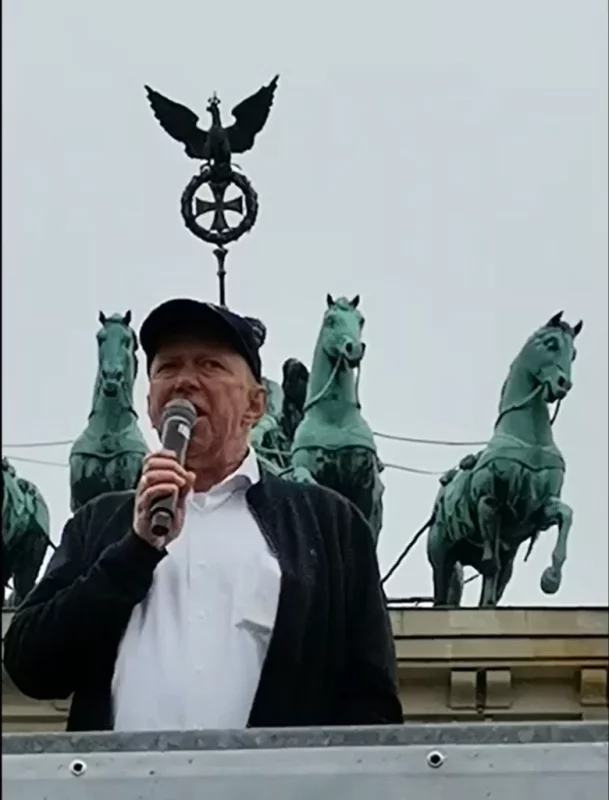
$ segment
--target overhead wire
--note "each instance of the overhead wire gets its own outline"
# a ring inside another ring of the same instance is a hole
[[[477,447],[486,445],[487,441],[448,440],[423,438],[392,434],[377,431],[373,431],[374,436],[384,439],[394,441],[417,444],[422,444],[434,446],[463,447]],[[74,439],[34,442],[28,442],[6,443],[2,447],[13,449],[36,448],[60,446],[66,446],[74,443]]]
[[[445,470],[436,471],[417,468],[405,465],[383,462],[385,467],[414,474],[433,476],[438,476],[444,474]],[[10,455],[10,459],[14,461],[49,466],[54,466],[67,468],[70,464],[63,462],[32,458],[23,456]]]
[[[15,443],[6,444],[4,443],[1,445],[6,448],[16,449],[49,447],[58,446],[66,446],[74,443],[75,440],[72,439],[68,440],[63,440],[43,442]]]
[[[373,431],[374,436],[385,439],[395,441],[410,443],[443,446],[456,446],[460,447],[464,446],[471,447],[485,446],[488,441],[463,441],[443,440],[420,438],[389,434]]]
[[[443,446],[482,446],[486,442],[478,441],[459,441],[428,439],[373,432],[376,437],[389,440],[410,443]],[[3,448],[12,449],[28,449],[67,446],[74,443],[74,439],[32,442],[20,442],[3,444]],[[384,467],[412,474],[432,476],[440,476],[447,470],[430,470],[392,462],[383,462]],[[15,455],[11,455],[11,459],[19,462],[36,464],[46,466],[69,467],[66,463]],[[275,454],[274,450],[268,449],[269,454]]]
[[[383,577],[380,584],[384,584],[396,571],[429,526],[430,520],[412,537],[391,567]],[[445,470],[436,471],[412,467],[405,465],[387,462],[382,462],[386,468],[416,474],[431,476],[436,476],[444,474]],[[11,460],[19,462],[48,466],[53,466],[65,468],[69,467],[69,463],[19,456],[11,456]],[[27,443],[3,446],[7,447],[20,448],[42,446],[54,446],[71,444],[73,439],[53,442],[37,443]],[[263,452],[267,449],[269,453],[278,454],[273,448],[260,448]],[[429,440],[425,440],[424,443],[442,444],[442,442]],[[463,582],[468,583],[479,576],[474,575]],[[461,444],[484,444],[471,442]],[[413,441],[405,437],[405,441]],[[393,438],[388,436],[385,438]]]
[[[389,440],[411,443],[444,446],[482,446],[486,442],[478,441],[460,441],[427,439],[374,432],[375,436]],[[28,449],[67,446],[74,443],[73,439],[33,442],[20,442],[3,444],[3,448],[10,449]],[[386,468],[416,474],[434,476],[442,475],[446,470],[431,470],[390,462],[382,462]],[[68,464],[41,459],[29,458],[22,456],[12,455],[11,460],[43,465],[68,467]],[[274,450],[268,449],[269,454],[275,454]]]
[[[20,456],[12,456],[9,458],[13,461],[35,464],[41,465],[62,467],[66,468],[70,467],[68,463],[62,462],[52,461],[41,459],[32,458]]]

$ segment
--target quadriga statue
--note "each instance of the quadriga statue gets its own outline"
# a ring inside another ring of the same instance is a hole
[[[559,590],[573,515],[570,507],[561,500],[565,462],[554,440],[548,404],[562,401],[572,388],[571,370],[576,353],[575,340],[582,328],[582,321],[571,327],[559,312],[530,337],[512,363],[501,393],[498,415],[492,437],[485,449],[462,460],[461,465],[443,476],[430,523],[428,538],[428,558],[433,568],[434,605],[460,605],[463,584],[462,565],[473,566],[482,575],[481,606],[494,606],[498,604],[511,577],[516,556],[521,545],[529,541],[528,556],[540,532],[557,525],[558,533],[550,564],[541,575],[541,590],[548,595]]]
[[[128,311],[124,316],[117,314],[107,317],[101,311],[99,317],[101,327],[97,333],[98,367],[94,388],[92,407],[86,428],[73,445],[70,452],[71,506],[73,513],[90,500],[106,492],[126,490],[134,487],[140,475],[143,460],[148,449],[138,424],[138,416],[134,408],[133,391],[138,366],[136,353],[138,346],[136,334],[130,326],[132,313]]]
[[[380,476],[383,467],[378,456],[372,431],[362,415],[355,372],[360,369],[365,350],[362,335],[364,319],[358,308],[360,297],[334,299],[328,294],[327,305],[315,348],[310,374],[305,365],[295,358],[287,359],[283,366],[282,386],[264,378],[267,397],[267,410],[253,432],[251,441],[266,468],[287,480],[320,484],[334,489],[354,503],[371,525],[376,543],[382,526],[382,497],[384,489]],[[249,318],[262,344],[267,331],[259,320]]]
[[[365,319],[359,310],[359,296],[349,300],[343,296],[335,300],[327,294],[327,305],[316,344],[308,382],[302,418],[294,433],[291,451],[292,479],[316,482],[335,490],[354,503],[370,523],[376,543],[382,526],[382,497],[384,489],[380,474],[383,468],[378,455],[372,430],[362,415],[358,391],[359,375],[365,350],[362,334]]]
[[[12,579],[14,588],[7,605],[18,606],[34,586],[42,565],[48,547],[51,543],[49,535],[50,524],[48,508],[39,490],[33,483],[19,477],[7,458],[3,456],[2,461],[3,495],[2,518],[2,603],[4,607],[4,593],[9,580]]]

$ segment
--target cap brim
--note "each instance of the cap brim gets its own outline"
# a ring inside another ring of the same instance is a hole
[[[140,344],[150,364],[160,345],[169,338],[179,335],[210,336],[217,336],[228,343],[249,362],[246,346],[239,333],[220,311],[210,304],[186,298],[169,300],[153,310],[142,324],[139,335]]]

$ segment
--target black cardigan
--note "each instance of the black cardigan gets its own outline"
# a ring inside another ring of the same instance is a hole
[[[290,483],[265,474],[260,482],[247,489],[246,500],[282,570],[281,589],[275,625],[249,721],[251,727],[265,727],[402,723],[402,713],[396,686],[395,652],[370,529],[358,510],[335,492],[321,487]],[[59,546],[44,576],[16,612],[4,640],[4,666],[16,686],[26,695],[38,699],[64,699],[73,694],[68,723],[68,731],[108,730],[112,728],[111,683],[119,644],[134,607],[143,600],[151,585],[154,569],[167,551],[158,551],[132,533],[133,492],[109,493],[86,504],[65,526]]]

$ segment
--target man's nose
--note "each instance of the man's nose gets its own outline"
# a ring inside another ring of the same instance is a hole
[[[192,370],[182,370],[177,374],[174,383],[175,390],[187,390],[196,389],[198,385],[198,380]]]

